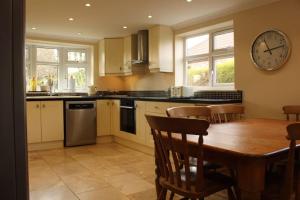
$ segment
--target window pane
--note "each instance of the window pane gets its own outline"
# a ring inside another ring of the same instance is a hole
[[[209,62],[207,61],[188,61],[187,64],[187,85],[190,86],[208,86],[209,84]]]
[[[59,53],[58,49],[54,48],[37,48],[37,61],[40,62],[47,62],[58,63],[59,61]]]
[[[232,32],[227,32],[229,33],[219,34],[215,35],[213,39],[214,49],[215,50],[221,49],[232,48],[234,47],[234,33]]]
[[[216,83],[220,84],[229,83],[234,83],[234,57],[229,57],[227,58],[215,59],[214,63],[216,76]]]
[[[75,88],[84,89],[86,88],[86,81],[87,79],[86,74],[86,70],[85,68],[81,68],[69,67],[68,70],[68,76],[70,81],[71,75],[75,80]]]
[[[53,88],[56,89],[58,88],[58,68],[57,66],[45,65],[37,65],[36,71],[37,77],[37,83],[39,86],[42,85],[47,85],[49,77],[53,80]]]
[[[190,56],[197,55],[205,54],[209,53],[209,35],[208,34],[204,35],[190,38],[189,37],[186,41],[186,56]]]
[[[70,62],[77,62],[82,63],[86,62],[86,53],[84,52],[74,51],[70,51],[68,52],[68,56],[67,60]]]
[[[25,48],[25,61],[28,61],[30,57],[28,56],[30,56],[29,53],[29,48]]]

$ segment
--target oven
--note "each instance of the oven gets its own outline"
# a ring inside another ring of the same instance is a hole
[[[134,99],[126,98],[124,98],[120,100],[120,131],[126,132],[132,134],[136,134],[135,119],[135,104]]]

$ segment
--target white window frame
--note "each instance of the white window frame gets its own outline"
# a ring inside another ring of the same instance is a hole
[[[68,84],[68,67],[86,68],[86,78],[87,76],[86,84],[86,88],[81,89],[76,89],[77,92],[87,92],[89,84],[92,84],[93,77],[92,72],[92,48],[86,45],[72,45],[69,46],[64,44],[54,43],[56,44],[51,44],[40,42],[34,43],[36,42],[28,42],[25,47],[29,49],[29,55],[30,63],[29,72],[30,80],[34,76],[36,76],[36,69],[37,65],[47,65],[58,66],[58,92],[65,92],[69,91]],[[59,58],[58,62],[43,62],[37,61],[37,48],[45,48],[54,49],[52,48],[58,49],[59,53]],[[67,62],[67,51],[75,51],[86,52],[86,62],[82,63],[74,62]]]
[[[216,50],[212,49],[214,48],[214,36],[232,32],[234,33],[234,30],[232,26],[228,27],[225,27],[208,31],[198,34],[189,35],[189,36],[184,38],[183,47],[183,69],[183,81],[185,86],[188,86],[187,81],[187,63],[188,61],[197,60],[201,61],[206,60],[204,61],[208,60],[209,64],[209,81],[208,86],[193,86],[193,88],[197,90],[200,89],[234,89],[235,83],[225,83],[221,84],[216,83],[216,81],[214,61],[215,58],[219,58],[234,57],[234,47],[230,48],[225,48]],[[207,54],[196,55],[190,56],[186,56],[186,43],[187,39],[199,36],[205,35],[209,34],[209,53]]]

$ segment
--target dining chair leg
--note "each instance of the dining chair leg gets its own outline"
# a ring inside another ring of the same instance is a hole
[[[169,200],[173,200],[174,198],[174,194],[176,193],[172,192],[171,192]]]
[[[230,169],[230,174],[232,178],[233,178],[235,182],[233,188],[234,188],[234,192],[237,200],[240,200],[241,199],[241,195],[240,190],[238,187],[237,182],[237,177],[235,171],[236,170]]]
[[[236,198],[231,188],[229,188],[227,189],[228,199],[231,200],[236,200]]]
[[[159,200],[166,200],[166,196],[167,190],[165,189],[161,189],[158,199]]]

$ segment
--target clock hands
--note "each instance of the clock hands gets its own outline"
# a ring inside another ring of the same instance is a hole
[[[272,52],[269,47],[264,37],[264,42],[267,48],[267,50],[265,51],[263,52],[267,52],[267,51],[271,54],[269,55],[272,55]]]
[[[268,49],[263,52],[265,52],[269,51],[270,52],[273,50],[284,47],[284,45],[282,45],[269,49],[268,47]]]

